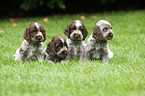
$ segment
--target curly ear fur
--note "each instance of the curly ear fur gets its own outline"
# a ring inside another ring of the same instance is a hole
[[[43,43],[46,39],[46,32],[44,32],[43,35],[44,38]]]
[[[83,33],[82,31],[83,37],[83,41],[84,41],[88,34],[88,30],[86,28],[84,24],[82,25],[83,27]]]
[[[70,31],[69,33],[70,27],[69,29],[70,24],[70,22],[66,27],[64,31],[64,33],[69,39],[70,37]]]
[[[51,41],[50,41],[47,46],[46,52],[50,55],[50,57],[54,58],[55,56],[56,58],[56,53],[54,47],[54,43]]]
[[[28,26],[25,30],[24,35],[23,36],[26,41],[30,43],[30,33],[29,28]]]
[[[101,32],[100,27],[96,25],[93,30],[93,38],[97,39],[95,40],[99,42],[100,42],[104,40],[104,38]]]
[[[43,26],[42,25],[43,32],[42,33],[44,38],[43,43],[46,39],[46,32]]]

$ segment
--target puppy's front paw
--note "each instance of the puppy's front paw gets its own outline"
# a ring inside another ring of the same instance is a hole
[[[64,65],[64,64],[68,62],[68,60],[61,60],[61,62],[60,63]]]
[[[48,60],[48,63],[50,63],[54,65],[56,64],[51,60]]]
[[[102,62],[106,64],[110,63],[109,62],[108,59],[102,59]]]

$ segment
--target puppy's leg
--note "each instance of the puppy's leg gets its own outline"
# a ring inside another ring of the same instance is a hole
[[[85,57],[87,61],[88,60],[98,59],[98,56],[100,56],[98,50],[97,53],[95,48],[93,48],[91,49],[87,51],[86,51],[85,55],[86,53]]]
[[[107,50],[103,50],[102,55],[102,62],[108,64],[109,60],[108,59],[108,54]]]
[[[38,47],[37,48],[34,54],[35,54],[37,59],[41,62],[45,61],[44,60],[44,56],[43,47],[42,45]]]
[[[19,53],[19,59],[20,63],[22,60],[22,62],[27,61],[28,57],[27,59],[28,55],[28,50],[21,49],[23,48],[21,47],[20,46]]]
[[[44,60],[44,54],[42,50],[39,50],[39,52],[37,51],[36,53],[37,59],[41,62],[45,61]]]
[[[86,61],[85,54],[85,50],[81,52],[80,60],[82,61]]]
[[[44,60],[44,54],[42,53],[38,55],[37,56],[38,60],[41,62],[45,61]]]
[[[108,62],[108,56],[103,56],[102,58],[102,62],[108,64],[109,60]]]
[[[70,61],[68,60],[73,59],[73,55],[74,51],[73,50],[69,50],[67,55],[66,60]]]

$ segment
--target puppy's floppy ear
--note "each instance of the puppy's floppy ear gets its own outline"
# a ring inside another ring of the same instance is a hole
[[[64,34],[69,38],[70,38],[70,34],[69,29],[70,31],[70,24],[71,26],[70,22],[66,27],[64,31]]]
[[[48,43],[46,51],[50,56],[51,57],[53,58],[56,57],[56,53],[54,47],[54,42],[52,42],[52,40]]]
[[[82,25],[83,29],[82,31],[84,32],[82,32],[83,36],[83,41],[84,41],[88,34],[88,30],[86,28],[84,24]]]
[[[42,33],[44,38],[43,43],[46,39],[46,32],[43,26],[41,27],[43,31]]]
[[[93,30],[93,38],[97,39],[95,40],[99,42],[104,40],[104,38],[101,32],[101,31],[100,27],[96,25]]]
[[[24,35],[23,36],[26,41],[30,43],[30,34],[29,25],[25,30]]]
[[[43,35],[44,38],[43,43],[46,39],[46,32],[44,32]]]

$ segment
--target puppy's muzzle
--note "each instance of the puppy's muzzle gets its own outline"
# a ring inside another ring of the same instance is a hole
[[[109,37],[113,37],[113,33],[109,33],[109,35],[108,33]]]
[[[74,32],[73,37],[72,39],[78,41],[82,40],[81,34],[75,33]]]
[[[43,38],[41,37],[43,36],[40,35],[36,36],[37,41],[38,40],[41,40]]]
[[[80,38],[80,34],[74,34],[74,38]]]
[[[68,53],[68,51],[67,50],[63,50],[60,54],[57,55],[61,58],[66,58],[66,57]]]
[[[40,32],[39,32],[35,35],[34,39],[35,37],[35,41],[43,41],[43,34]]]
[[[112,33],[114,32],[110,32],[109,34],[108,32],[107,39],[109,40],[113,39],[114,34]]]
[[[63,55],[67,55],[69,53],[67,52],[69,51],[65,50],[61,52]]]

